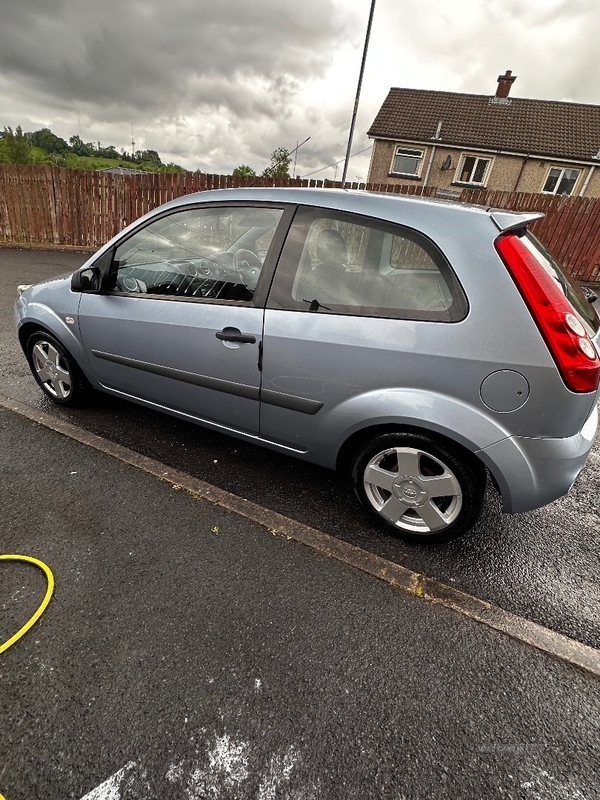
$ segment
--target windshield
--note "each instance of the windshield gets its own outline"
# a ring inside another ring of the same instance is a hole
[[[521,238],[521,240],[553,279],[560,285],[561,289],[571,304],[578,313],[590,336],[594,336],[600,328],[600,321],[595,309],[586,299],[577,281],[564,272],[553,257],[530,231],[525,231]]]

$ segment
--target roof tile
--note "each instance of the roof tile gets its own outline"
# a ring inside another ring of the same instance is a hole
[[[600,151],[600,106],[554,101],[509,97],[507,102],[497,102],[490,96],[401,88],[392,88],[367,134],[373,138],[425,141],[432,140],[441,121],[440,142],[448,144],[498,151],[508,151],[558,158],[589,160]]]

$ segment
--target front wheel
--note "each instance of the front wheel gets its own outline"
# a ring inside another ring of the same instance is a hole
[[[376,437],[360,450],[353,461],[352,478],[355,492],[362,505],[384,525],[406,541],[417,543],[438,543],[453,540],[469,530],[475,523],[482,509],[485,486],[485,473],[479,471],[463,456],[423,435],[397,432]]]
[[[46,395],[56,403],[65,406],[77,407],[83,404],[89,393],[89,386],[81,370],[66,349],[51,335],[42,331],[37,331],[28,338],[26,352],[31,370],[36,380]]]

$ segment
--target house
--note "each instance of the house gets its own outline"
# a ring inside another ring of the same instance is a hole
[[[391,88],[367,135],[374,140],[368,182],[409,184],[436,187],[440,196],[458,196],[462,188],[484,188],[503,191],[600,197],[600,152],[600,106],[576,103],[510,97],[510,90],[516,77],[509,70],[498,78],[498,86],[494,96],[399,88]]]

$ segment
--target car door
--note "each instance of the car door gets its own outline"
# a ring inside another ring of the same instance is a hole
[[[280,258],[268,300],[265,317],[261,423],[261,436],[311,454],[312,460],[331,465],[326,449],[354,426],[359,427],[367,414],[378,417],[376,392],[403,387],[425,387],[434,381],[438,357],[451,347],[453,325],[441,325],[462,319],[467,311],[466,297],[444,257],[431,241],[413,229],[367,217],[320,208],[299,208]],[[345,402],[361,394],[365,402],[350,404]]]
[[[244,203],[186,207],[164,213],[126,237],[113,251],[108,290],[98,294],[82,293],[79,311],[79,323],[82,340],[92,369],[99,382],[111,392],[214,423],[251,433],[258,433],[260,376],[259,363],[262,334],[267,277],[262,271],[280,245],[280,236],[275,236],[285,215],[283,206],[261,206]]]

